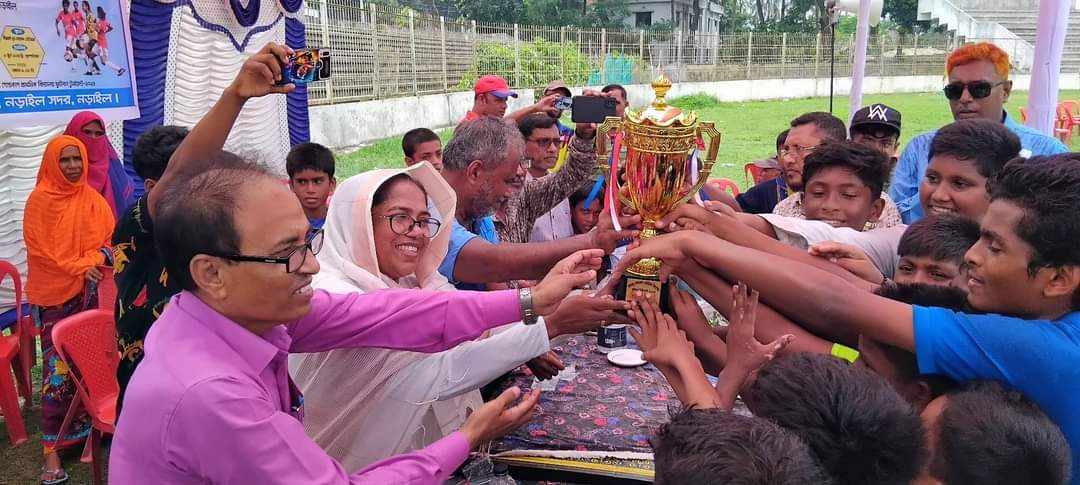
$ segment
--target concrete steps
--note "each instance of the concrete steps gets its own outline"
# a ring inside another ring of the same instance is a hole
[[[1036,9],[1027,8],[1014,10],[1004,9],[964,9],[967,13],[977,20],[997,22],[1014,33],[1018,36],[1034,45],[1036,38],[1038,13]],[[1080,72],[1080,11],[1073,9],[1070,14],[1062,61],[1062,72]]]

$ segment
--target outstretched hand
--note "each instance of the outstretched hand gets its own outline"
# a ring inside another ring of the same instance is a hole
[[[861,249],[852,245],[830,241],[826,241],[811,246],[808,250],[808,254],[825,259],[845,269],[860,278],[875,284],[882,284],[884,276]]]
[[[283,75],[283,67],[287,64],[289,56],[294,52],[290,48],[271,42],[266,45],[257,53],[245,61],[233,82],[228,89],[234,95],[244,100],[254,97],[259,97],[274,93],[281,94],[292,92],[295,88],[294,84],[279,85]]]
[[[635,320],[640,331],[631,327],[629,331],[643,352],[645,360],[659,367],[667,367],[672,368],[696,358],[694,352],[694,346],[686,337],[685,332],[681,331],[672,317],[663,313],[645,299],[634,301],[634,307],[630,312],[630,316]]]
[[[754,373],[767,363],[776,357],[778,353],[792,341],[796,338],[790,334],[786,334],[772,342],[765,344],[760,343],[755,337],[756,317],[759,295],[757,291],[750,292],[746,285],[741,283],[733,286],[733,307],[727,333],[727,350],[728,360],[726,366],[746,375]]]
[[[642,241],[628,250],[626,254],[612,270],[608,285],[616,285],[626,270],[642,259],[657,258],[662,262],[659,272],[660,281],[666,283],[671,275],[677,273],[686,263],[692,259],[689,253],[690,245],[694,238],[701,234],[695,231],[682,231],[674,233],[659,235]],[[606,288],[602,292],[610,289]]]
[[[473,448],[498,438],[529,421],[533,409],[539,401],[540,393],[540,388],[533,389],[518,405],[510,406],[521,394],[519,387],[512,387],[481,407],[470,415],[460,430]]]
[[[537,314],[546,316],[557,310],[560,304],[567,296],[571,290],[585,286],[595,281],[597,271],[601,266],[604,253],[599,249],[590,249],[576,252],[558,262],[541,281],[532,288],[533,307]]]

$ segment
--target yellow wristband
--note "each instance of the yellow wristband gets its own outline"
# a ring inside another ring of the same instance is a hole
[[[831,350],[831,355],[847,361],[850,363],[854,363],[859,357],[859,352],[856,350],[838,343],[833,343]]]

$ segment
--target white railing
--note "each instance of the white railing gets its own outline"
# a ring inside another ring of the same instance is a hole
[[[935,20],[969,42],[980,41],[994,41],[1008,53],[1014,70],[1021,72],[1030,72],[1034,57],[1034,46],[997,22],[977,20],[949,0],[918,0],[918,20],[922,21]]]

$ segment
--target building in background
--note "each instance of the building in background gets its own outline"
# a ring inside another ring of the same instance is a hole
[[[721,2],[717,0],[627,0],[630,13],[624,23],[627,27],[639,29],[647,29],[659,26],[671,26],[676,30],[705,33],[717,33],[720,29],[723,11]]]

